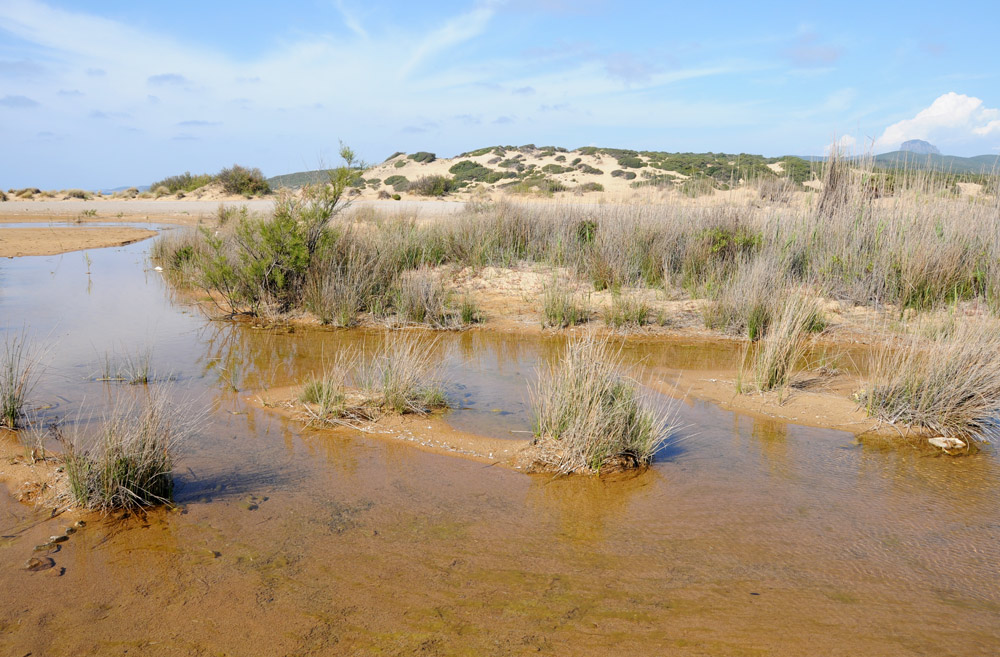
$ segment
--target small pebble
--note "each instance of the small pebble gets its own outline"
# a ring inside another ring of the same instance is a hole
[[[68,536],[64,534],[63,535],[53,536],[50,537],[50,543],[59,543],[64,542],[68,540]]]

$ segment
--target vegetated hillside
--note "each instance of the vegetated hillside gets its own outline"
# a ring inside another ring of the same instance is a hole
[[[903,150],[880,154],[874,157],[876,165],[887,168],[903,168],[961,174],[989,174],[1000,173],[1000,155],[983,155],[971,157],[950,156],[935,154],[920,154]]]
[[[399,195],[436,196],[464,192],[487,191],[550,195],[558,193],[583,194],[605,192],[627,193],[640,188],[668,189],[673,188],[692,196],[730,188],[761,179],[790,179],[794,187],[817,178],[819,167],[795,157],[766,158],[760,155],[712,153],[675,153],[592,147],[570,150],[561,147],[528,145],[519,146],[491,146],[467,152],[451,158],[440,158],[429,152],[395,153],[383,162],[366,170],[355,183],[356,194],[387,196]],[[325,179],[325,170],[293,173],[268,179],[272,188],[295,187]]]
[[[295,189],[306,185],[329,181],[329,169],[317,170],[298,172],[276,176],[266,179],[272,190],[283,187]]]

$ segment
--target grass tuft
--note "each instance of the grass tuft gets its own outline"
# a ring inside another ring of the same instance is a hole
[[[630,468],[648,465],[656,452],[669,437],[673,428],[671,414],[654,411],[641,394],[637,383],[625,376],[621,355],[604,342],[589,338],[568,343],[558,361],[540,369],[538,380],[531,390],[535,440],[538,451],[537,462],[561,474],[576,472],[597,472],[610,467]]]
[[[0,425],[14,430],[21,426],[25,413],[25,407],[27,399],[37,382],[41,355],[28,339],[26,330],[19,333],[10,333],[4,338],[0,355]]]
[[[927,429],[941,435],[988,441],[1000,434],[1000,333],[994,322],[961,323],[950,332],[941,333],[930,340],[910,335],[900,344],[886,344],[876,349],[865,388],[856,395],[868,415],[893,424]]]
[[[543,292],[542,307],[542,327],[565,328],[583,323],[589,320],[590,312],[586,305],[578,302],[570,291],[556,281]]]
[[[64,458],[72,499],[81,506],[106,512],[117,510],[133,510],[142,507],[166,503],[172,499],[173,487],[172,471],[178,444],[195,430],[201,419],[174,406],[160,393],[135,396],[123,393],[116,398],[110,408],[98,423],[97,434],[86,439],[77,434],[70,437],[58,436],[66,448]]]

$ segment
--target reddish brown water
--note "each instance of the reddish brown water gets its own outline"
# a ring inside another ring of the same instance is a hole
[[[57,567],[40,573],[23,570],[35,547],[67,524],[0,493],[0,571],[6,595],[0,597],[0,653],[15,655],[258,655],[421,654],[984,655],[1000,652],[1000,476],[995,449],[956,459],[857,446],[850,434],[758,421],[694,401],[681,407],[687,427],[649,472],[619,480],[530,476],[348,432],[314,432],[245,404],[240,390],[296,381],[344,343],[383,340],[383,333],[341,332],[274,333],[207,319],[173,302],[159,275],[144,272],[143,244],[91,253],[90,277],[82,255],[0,261],[0,327],[26,325],[52,348],[37,398],[53,407],[41,415],[72,421],[82,404],[100,404],[106,387],[92,380],[104,351],[152,346],[154,368],[174,380],[157,382],[210,411],[206,427],[190,442],[178,467],[177,510],[150,512],[144,521],[92,520],[52,555]],[[439,336],[455,427],[501,437],[529,429],[525,389],[539,360],[551,356],[561,341],[476,332]],[[680,368],[721,368],[731,363],[732,349],[660,343],[630,345],[627,354],[658,377]]]

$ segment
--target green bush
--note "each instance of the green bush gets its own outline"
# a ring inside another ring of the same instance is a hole
[[[602,184],[595,182],[588,182],[578,186],[577,189],[582,192],[603,192],[604,188]]]
[[[453,174],[456,181],[471,181],[489,183],[494,183],[504,178],[505,174],[493,170],[469,160],[463,160],[449,167],[449,172]]]
[[[182,174],[168,177],[153,183],[148,188],[154,190],[160,187],[165,187],[170,193],[185,192],[191,192],[213,182],[214,177],[208,174],[204,174],[193,176],[189,171]]]
[[[594,175],[603,175],[604,172],[600,169],[590,166],[586,164],[578,164],[577,167],[579,171],[585,174]]]
[[[394,163],[394,167],[397,168],[402,168],[406,166],[408,161],[404,160],[399,160]]]
[[[246,196],[264,195],[270,192],[270,187],[259,168],[247,168],[235,164],[231,167],[222,169],[216,178],[222,185],[224,191],[228,194],[236,194]]]
[[[625,168],[641,168],[646,166],[646,163],[642,161],[642,159],[636,156],[626,156],[618,159],[619,165]]]
[[[409,185],[409,181],[405,176],[399,175],[394,175],[386,178],[384,182],[385,186],[391,186],[397,192],[407,191]]]
[[[408,191],[423,196],[443,196],[452,190],[454,186],[454,182],[452,179],[438,175],[433,176],[425,176],[409,184]]]
[[[542,167],[542,171],[549,174],[558,174],[570,172],[574,170],[572,167],[567,167],[556,164],[549,164]]]
[[[434,153],[426,152],[418,152],[408,155],[407,158],[415,162],[420,163],[430,163],[436,160],[436,156]]]

